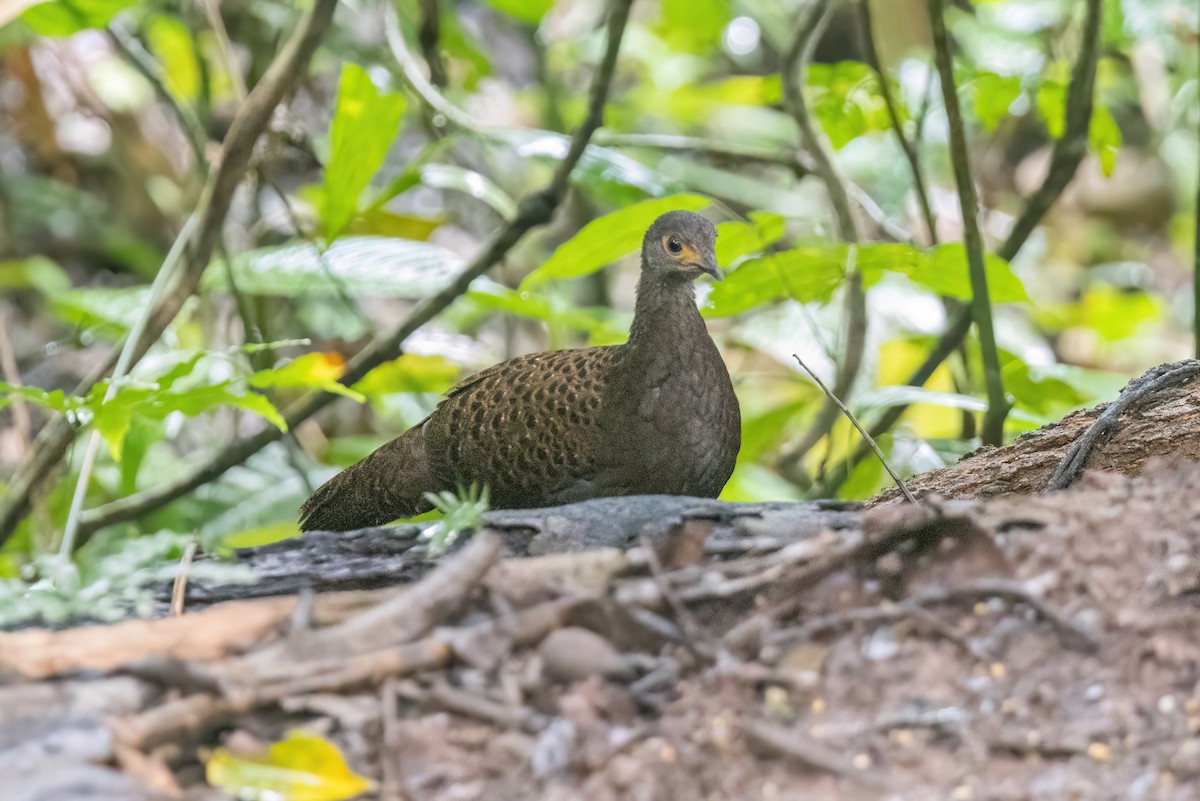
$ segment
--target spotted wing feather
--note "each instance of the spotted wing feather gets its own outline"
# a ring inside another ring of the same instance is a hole
[[[619,350],[616,346],[539,353],[513,359],[474,375],[452,390],[424,426],[426,445],[438,483],[448,485],[488,484],[493,505],[499,507],[527,507],[557,503],[570,498],[574,489],[587,485],[595,475],[597,454],[601,444],[600,412],[611,369]]]

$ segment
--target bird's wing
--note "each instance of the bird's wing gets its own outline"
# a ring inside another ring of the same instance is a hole
[[[488,485],[495,505],[528,506],[552,503],[575,485],[588,481],[594,473],[596,451],[600,436],[598,421],[601,401],[619,347],[603,347],[538,353],[506,361],[473,376],[453,388],[424,425],[427,449],[439,479],[447,485],[478,483]]]

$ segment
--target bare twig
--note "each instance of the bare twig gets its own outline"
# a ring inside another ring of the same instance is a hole
[[[188,238],[177,274],[150,311],[143,336],[135,338],[129,364],[138,361],[177,315],[184,303],[194,292],[209,261],[234,193],[242,178],[258,138],[267,127],[277,106],[300,78],[332,19],[338,0],[316,0],[237,113],[224,140],[221,163],[210,174],[195,214],[197,222],[194,232]],[[43,490],[51,474],[65,456],[76,432],[71,423],[60,415],[42,429],[29,458],[14,475],[0,510],[0,544],[6,540],[29,509],[32,497]],[[118,357],[114,354],[99,365],[77,390],[76,394],[85,394],[92,384],[113,369]]]
[[[1160,366],[1129,382],[1116,400],[1108,404],[1085,433],[1074,442],[1055,470],[1047,486],[1048,492],[1064,489],[1077,480],[1092,452],[1107,443],[1115,433],[1120,416],[1147,396],[1165,387],[1183,383],[1200,373],[1200,360],[1189,360]]]
[[[1005,394],[999,361],[986,276],[984,247],[978,223],[978,203],[972,176],[964,122],[958,100],[949,41],[945,26],[943,0],[929,0],[935,55],[950,131],[950,151],[961,209],[972,293],[972,314],[979,334],[988,404],[981,433],[984,444],[1000,445],[1003,438],[1003,425],[1011,404]]]
[[[447,84],[447,76],[444,64],[441,57],[439,40],[440,32],[440,0],[421,0],[421,21],[418,33],[418,39],[430,73],[430,80],[433,86],[443,89]]]
[[[245,79],[237,65],[232,44],[221,14],[218,0],[200,0],[200,4],[203,8],[207,20],[217,43],[217,49],[222,65],[228,74],[239,101],[244,101],[248,95],[248,91]]]
[[[887,77],[875,46],[870,0],[855,0],[859,18],[861,36],[867,61],[876,74],[880,85],[880,89],[894,132],[909,165],[913,181],[913,187],[927,230],[930,244],[937,244],[936,223],[930,205],[916,147],[905,134]]]
[[[1066,646],[1086,652],[1093,652],[1099,646],[1094,636],[1075,625],[1040,599],[1031,594],[1015,582],[995,579],[980,579],[961,586],[927,591],[908,600],[922,607],[959,602],[985,601],[996,598],[1006,601],[1010,604],[1025,604],[1052,627]]]
[[[207,175],[209,167],[205,149],[207,137],[202,124],[195,114],[177,99],[166,86],[159,66],[137,38],[115,22],[106,29],[110,40],[116,48],[145,79],[151,84],[159,98],[169,106],[179,121],[193,153],[195,168],[201,176]]]
[[[9,385],[18,386],[22,383],[13,345],[8,335],[8,322],[6,318],[6,310],[0,309],[0,372]],[[22,457],[29,448],[32,428],[28,407],[23,397],[16,395],[12,397],[12,419],[19,438]]]
[[[188,576],[188,572],[193,561],[197,550],[197,544],[194,540],[187,545],[181,558],[172,587],[171,600],[171,615],[177,617],[182,616],[184,609]]]
[[[860,768],[842,753],[799,732],[765,720],[755,719],[744,719],[740,725],[747,738],[756,746],[775,755],[795,760],[807,767],[827,772],[837,776],[878,787],[883,785],[883,776],[876,771]]]
[[[674,615],[676,622],[686,636],[685,646],[699,661],[712,663],[716,656],[716,650],[711,636],[702,628],[674,590],[669,578],[664,571],[653,544],[645,534],[640,539],[641,545],[646,554],[647,565],[660,596]]]
[[[838,232],[842,241],[852,245],[859,241],[859,233],[850,204],[847,188],[837,169],[826,143],[811,117],[804,96],[804,67],[828,20],[832,6],[829,0],[815,0],[808,4],[801,16],[796,33],[783,59],[780,71],[785,105],[797,125],[801,143],[813,160],[813,170],[824,183],[831,202]],[[846,329],[842,355],[834,382],[834,394],[841,399],[849,396],[860,368],[865,347],[866,307],[861,276],[852,265],[848,266],[845,291]],[[838,414],[838,407],[827,399],[819,410],[805,435],[780,460],[785,473],[799,464],[807,452],[832,430]]]
[[[901,492],[910,503],[917,504],[917,499],[911,494],[902,480],[889,464],[884,454],[875,441],[861,425],[854,415],[845,405],[842,400],[832,393],[815,372],[811,370],[798,354],[793,354],[793,357],[818,386],[829,400],[833,402],[852,424],[875,453]]]
[[[548,222],[566,194],[570,175],[595,132],[600,126],[632,0],[616,0],[609,15],[607,48],[591,88],[587,117],[573,135],[570,148],[547,187],[522,199],[516,216],[499,230],[471,263],[449,286],[418,304],[402,323],[380,336],[352,359],[340,381],[347,386],[357,382],[376,366],[396,357],[406,339],[465,293],[472,282],[501,260],[530,229]],[[196,470],[171,484],[111,503],[86,514],[82,528],[92,530],[133,519],[186,494],[217,477],[284,435],[272,426],[229,445]],[[336,394],[321,393],[300,401],[285,412],[284,416],[290,430],[338,399]]]
[[[392,4],[388,3],[385,7],[385,36],[390,50],[401,70],[401,76],[412,92],[417,95],[429,110],[442,117],[445,123],[455,127],[480,133],[487,133],[493,130],[491,126],[478,120],[443,97],[437,87],[432,84],[409,49]]]

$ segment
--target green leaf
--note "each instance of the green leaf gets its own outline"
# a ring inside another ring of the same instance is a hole
[[[724,29],[732,17],[732,0],[662,0],[661,6],[662,10],[661,23],[656,30],[675,49],[698,53],[719,46]]]
[[[43,256],[33,256],[26,259],[0,262],[0,289],[35,289],[45,295],[54,296],[71,288],[71,282],[65,271],[55,262]]]
[[[866,133],[887,130],[892,125],[881,93],[877,74],[865,63],[854,61],[844,61],[833,64],[811,64],[806,72],[807,96],[812,112],[816,115],[835,150],[839,149],[852,140]],[[898,110],[902,115],[905,109],[901,106]]]
[[[337,380],[345,373],[345,362],[340,355],[333,353],[307,353],[278,368],[265,369],[254,373],[247,379],[250,385],[259,388],[290,388],[317,389],[347,397],[362,403],[366,399],[362,394],[342,384]]]
[[[222,748],[218,748],[206,765],[206,779],[209,784],[223,790],[233,797],[255,801],[274,799],[278,801],[342,801],[372,789],[371,781],[350,771],[337,747],[317,735],[293,731],[283,741],[273,744],[266,753],[247,757],[237,756]]]
[[[378,92],[367,71],[352,63],[345,63],[342,69],[334,115],[330,130],[330,157],[325,169],[325,231],[327,239],[331,241],[337,237],[356,213],[360,196],[383,161],[397,134],[407,104],[404,95]]]
[[[460,374],[460,368],[444,357],[410,353],[406,353],[395,359],[387,362],[373,369],[352,387],[355,391],[372,398],[397,393],[441,393],[452,387]]]
[[[928,267],[929,257],[926,253],[911,245],[900,243],[882,243],[857,246],[855,253],[855,267],[862,274],[865,286],[870,286],[878,281],[884,271],[896,272],[912,277]]]
[[[931,290],[940,295],[962,299],[970,299],[973,295],[969,274],[965,245],[959,243],[947,243],[936,247],[931,251],[929,262],[908,275],[914,282]],[[985,258],[985,271],[990,302],[997,303],[1029,301],[1028,296],[1021,281],[1016,276],[1007,262],[995,254],[987,254]]]
[[[80,288],[57,293],[50,298],[51,309],[66,323],[82,328],[102,327],[122,332],[130,329],[149,301],[151,288],[145,284],[126,288]]]
[[[722,317],[741,313],[762,304],[782,299],[791,299],[802,303],[815,302],[827,302],[845,278],[845,248],[805,247],[747,260],[731,272],[724,281],[715,284],[702,311],[707,317]]]
[[[759,253],[782,237],[784,233],[786,220],[782,215],[760,211],[752,211],[750,214],[751,222],[731,221],[719,223],[717,227],[716,255],[718,264],[727,268],[732,266],[738,259],[753,254]]]
[[[554,0],[485,0],[486,3],[495,9],[522,22],[534,25],[538,24],[546,13],[554,6]]]
[[[985,131],[994,131],[1002,120],[1009,115],[1009,109],[1021,93],[1021,84],[1018,76],[1003,76],[989,72],[984,72],[975,77],[969,84],[969,97],[976,117]]]
[[[490,180],[477,172],[453,165],[439,164],[428,164],[420,169],[420,180],[424,185],[439,189],[448,189],[462,192],[482,201],[492,208],[501,218],[507,221],[515,218],[517,213],[517,203],[510,195]]]
[[[1114,169],[1119,150],[1122,143],[1122,134],[1110,110],[1103,106],[1096,106],[1090,119],[1088,138],[1090,148],[1096,155],[1100,163],[1102,171],[1105,176],[1111,176]]]
[[[527,289],[551,279],[572,278],[590,274],[609,264],[635,252],[640,248],[645,231],[656,218],[666,212],[679,209],[697,211],[708,205],[708,199],[695,195],[680,194],[664,198],[644,201],[608,214],[587,224],[571,239],[559,247],[549,259],[525,277],[521,287]]]
[[[155,15],[146,28],[146,39],[150,49],[163,67],[164,81],[168,90],[177,97],[186,100],[193,100],[200,96],[203,80],[191,31],[183,21],[177,17],[164,15]]]
[[[48,37],[64,37],[73,35],[83,30],[101,28],[108,24],[115,15],[126,8],[136,5],[135,0],[57,0],[30,7],[19,18],[40,35]]]
[[[467,304],[482,310],[499,312],[541,321],[552,327],[558,326],[588,333],[592,340],[601,339],[607,341],[620,340],[626,329],[625,320],[607,307],[582,308],[570,303],[558,302],[551,298],[537,293],[512,289],[485,279],[476,283],[466,295]]]
[[[200,385],[184,389],[165,388],[159,384],[120,384],[111,398],[105,400],[110,382],[105,381],[95,384],[83,407],[92,413],[92,423],[103,438],[114,460],[120,463],[123,459],[124,441],[132,426],[135,416],[153,420],[164,420],[168,415],[178,412],[190,418],[223,406],[230,406],[248,411],[263,417],[281,430],[286,431],[288,426],[281,414],[265,396],[250,392],[232,381]]]
[[[323,252],[311,243],[298,243],[250,251],[234,256],[231,266],[238,289],[244,294],[295,297],[314,295],[335,295],[341,292],[357,295],[414,299],[426,297],[442,289],[456,277],[462,266],[462,260],[449,250],[429,243],[386,237],[361,236],[339,239]],[[205,275],[205,287],[227,289],[224,269],[208,269]]]
[[[6,382],[0,381],[0,409],[4,408],[10,404],[14,398],[19,398],[59,413],[63,413],[77,409],[84,403],[83,399],[73,396],[68,396],[61,390],[47,391],[36,387],[12,385]]]
[[[1036,105],[1050,136],[1055,139],[1061,138],[1065,130],[1066,99],[1067,87],[1064,82],[1053,80],[1047,80],[1040,85],[1036,93]]]

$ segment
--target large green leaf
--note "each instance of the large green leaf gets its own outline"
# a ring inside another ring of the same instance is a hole
[[[717,224],[718,236],[716,244],[716,255],[718,264],[725,268],[731,267],[740,258],[760,252],[783,236],[786,220],[782,215],[753,210],[750,214],[751,222],[729,221]]]
[[[325,172],[324,220],[326,237],[331,241],[337,237],[356,213],[360,196],[383,161],[397,133],[407,104],[404,95],[380,92],[375,86],[367,72],[353,63],[345,63],[342,70],[334,116],[330,127],[330,155]]]
[[[662,14],[659,34],[675,48],[692,52],[703,52],[718,45],[722,34],[732,15],[732,0],[661,0]]]
[[[71,325],[83,328],[110,327],[122,333],[130,328],[149,301],[151,291],[149,286],[142,285],[126,288],[80,288],[57,293],[50,298],[50,306],[59,317]]]
[[[715,283],[702,312],[708,317],[720,317],[742,313],[761,304],[783,299],[790,299],[800,302],[827,302],[844,279],[846,262],[844,248],[805,247],[746,260],[728,275],[723,282]]]
[[[429,243],[386,237],[362,236],[339,239],[323,252],[310,243],[298,243],[250,251],[234,256],[231,267],[238,290],[246,294],[291,297],[342,293],[416,299],[433,294],[450,283],[462,267],[462,260],[449,250]],[[205,286],[227,289],[225,269],[208,269],[205,278]]]
[[[960,243],[947,243],[936,247],[931,251],[929,261],[908,275],[913,281],[941,295],[968,300],[973,296],[969,273],[965,246]],[[985,256],[985,271],[990,302],[996,303],[1029,301],[1028,296],[1021,281],[1012,271],[1008,262],[992,253]]]
[[[19,18],[37,33],[47,37],[66,37],[88,29],[103,28],[118,13],[126,8],[136,5],[135,0],[57,0],[40,4],[27,9]]]
[[[986,131],[994,131],[1003,119],[1009,115],[1011,106],[1021,93],[1020,79],[1016,76],[1004,76],[989,72],[982,72],[967,84],[967,95],[974,113],[980,124]]]
[[[839,149],[852,140],[868,132],[888,130],[891,123],[875,72],[865,63],[854,61],[845,61],[832,64],[811,64],[806,75],[808,102],[834,148]],[[897,111],[905,113],[902,105]]]
[[[664,198],[644,201],[608,214],[585,225],[576,235],[559,247],[549,259],[525,278],[522,287],[527,289],[551,279],[572,278],[590,274],[611,263],[638,250],[645,232],[658,216],[672,210],[698,211],[708,205],[708,199],[695,195],[680,194]]]
[[[0,262],[0,289],[35,289],[45,295],[52,297],[71,288],[71,282],[65,271],[55,262],[43,256],[33,256],[26,259]]]

